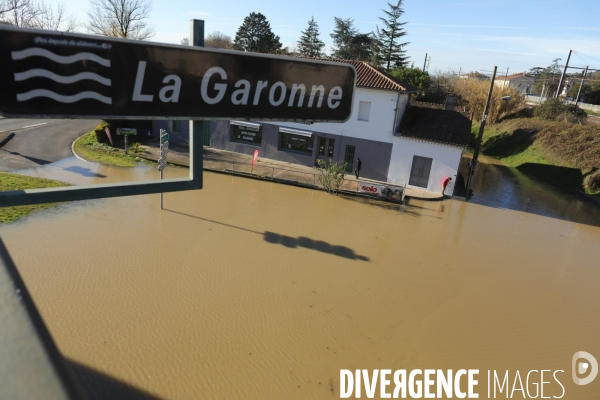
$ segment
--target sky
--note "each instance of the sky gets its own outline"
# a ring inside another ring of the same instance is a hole
[[[558,63],[564,65],[570,50],[575,50],[568,65],[600,69],[600,0],[403,0],[404,15],[400,19],[406,23],[404,41],[409,42],[405,49],[415,67],[423,68],[426,53],[430,58],[428,72],[462,72],[479,71],[489,74],[494,66],[498,66],[499,74],[523,72],[534,67],[547,67],[556,58],[563,59]],[[234,38],[244,18],[252,12],[259,12],[265,15],[284,46],[291,46],[296,42],[312,17],[317,21],[322,39],[327,45],[325,51],[329,54],[332,43],[330,36],[334,28],[334,17],[354,19],[355,25],[362,33],[374,32],[388,6],[385,0],[313,0],[291,1],[256,0],[225,0],[208,2],[185,0],[170,1],[153,0],[150,21],[156,32],[151,42],[179,43],[182,38],[189,36],[189,19],[204,19],[206,35],[217,30]],[[85,23],[90,6],[88,0],[62,0],[68,11],[76,15],[81,23]]]

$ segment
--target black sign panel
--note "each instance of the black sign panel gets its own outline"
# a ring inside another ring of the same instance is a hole
[[[347,64],[306,60],[287,57],[169,45],[94,36],[30,30],[0,25],[0,114],[12,117],[36,116],[41,117],[174,119],[237,119],[307,121],[344,121],[350,118],[356,73],[353,67]]]

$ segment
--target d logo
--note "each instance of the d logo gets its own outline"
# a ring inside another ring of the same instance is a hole
[[[574,354],[572,361],[572,376],[575,384],[580,385],[586,385],[590,383],[594,380],[598,373],[598,363],[596,359],[589,353],[583,351],[579,351]],[[587,372],[591,366],[591,370],[589,374],[586,378],[578,378],[578,374],[583,374]],[[579,362],[576,369],[577,361],[582,358],[588,361],[586,362]]]

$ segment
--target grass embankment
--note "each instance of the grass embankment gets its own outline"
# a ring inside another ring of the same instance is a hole
[[[592,125],[582,125],[563,122],[547,121],[535,118],[513,118],[485,128],[482,149],[483,154],[499,159],[508,166],[516,168],[520,171],[536,179],[554,186],[561,190],[569,192],[575,190],[584,191],[600,199],[599,189],[589,188],[590,178],[586,182],[588,187],[584,189],[584,181],[588,176],[600,174],[600,130],[598,126]],[[478,133],[479,126],[473,126],[473,132]]]
[[[47,179],[0,172],[0,191],[11,191],[29,189],[48,188],[53,187],[70,186],[66,183]],[[57,203],[47,203],[42,204],[7,207],[0,207],[0,223],[14,222],[20,218],[34,212],[57,206]]]
[[[131,167],[137,165],[140,161],[140,159],[134,156],[126,155],[123,149],[113,147],[107,144],[98,142],[95,131],[91,131],[77,139],[74,144],[74,151],[81,157],[87,160],[105,164],[123,167]]]

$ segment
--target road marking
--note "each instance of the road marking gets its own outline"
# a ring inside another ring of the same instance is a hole
[[[41,123],[27,126],[20,128],[17,129],[26,129],[28,128],[40,126],[48,124],[47,121],[46,123]]]

